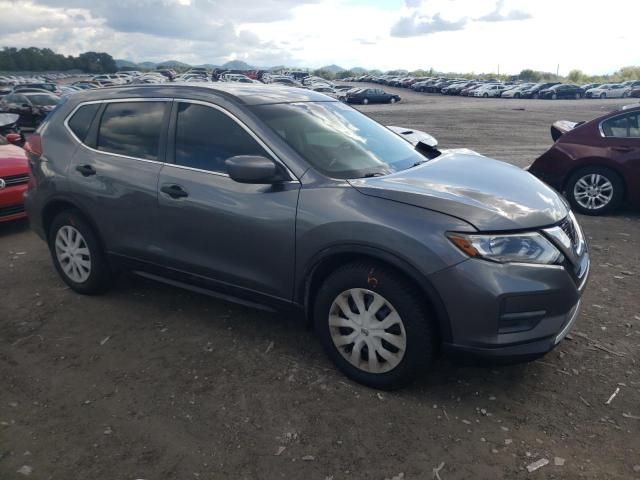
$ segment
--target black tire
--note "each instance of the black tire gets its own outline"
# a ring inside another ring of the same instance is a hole
[[[606,93],[601,93],[600,95],[600,99],[606,99],[607,96]]]
[[[539,99],[540,97],[538,93],[536,93],[532,95],[532,98],[535,99]]]
[[[81,294],[92,295],[102,293],[110,286],[113,276],[102,247],[95,232],[89,224],[85,221],[80,213],[74,210],[68,210],[60,213],[54,218],[49,229],[48,236],[48,243],[54,265],[58,273],[66,284],[75,291]],[[65,226],[72,226],[82,235],[89,251],[90,255],[90,263],[91,267],[89,276],[86,280],[80,283],[73,280],[65,273],[57,257],[55,244],[58,231]]]
[[[489,97],[488,93],[484,93],[483,96],[484,98],[488,98]]]
[[[521,96],[521,94],[519,93],[515,93],[514,96],[516,98],[520,98]]]
[[[618,208],[624,197],[624,184],[620,176],[612,170],[605,167],[592,166],[579,169],[571,175],[566,185],[565,194],[573,209],[581,214],[594,216],[601,215],[611,212]],[[591,174],[598,174],[610,181],[613,187],[613,194],[611,200],[603,207],[596,209],[589,209],[582,206],[575,197],[574,190],[576,183],[585,176]]]
[[[324,282],[316,294],[313,312],[315,328],[328,355],[334,362],[340,371],[355,381],[373,388],[388,390],[398,389],[409,384],[429,369],[436,352],[435,330],[427,308],[422,302],[423,297],[414,286],[393,270],[377,263],[364,261],[345,265],[333,272]],[[332,340],[329,322],[329,315],[333,302],[342,292],[358,288],[367,289],[384,297],[396,310],[400,316],[406,335],[406,349],[403,357],[395,368],[383,373],[371,373],[357,367],[344,358]]]

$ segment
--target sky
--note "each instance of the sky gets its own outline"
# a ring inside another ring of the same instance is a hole
[[[0,46],[50,48],[59,53],[75,55],[85,51],[105,51],[115,58],[142,61],[177,60],[192,64],[221,64],[230,60],[241,60],[256,66],[284,65],[315,68],[330,64],[348,68],[357,66],[372,69],[433,69],[444,72],[505,73],[519,73],[523,68],[564,73],[578,68],[589,74],[609,74],[623,66],[640,65],[640,0],[223,0],[0,0]]]

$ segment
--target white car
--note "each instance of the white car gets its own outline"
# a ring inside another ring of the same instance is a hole
[[[622,84],[605,84],[598,87],[590,89],[587,91],[585,96],[588,98],[625,98],[628,96],[630,89],[629,87]]]
[[[503,98],[520,98],[522,91],[535,85],[534,83],[525,83],[516,86],[512,88],[509,88],[503,91],[500,96]]]
[[[507,86],[502,84],[489,84],[480,88],[479,88],[473,92],[473,97],[482,97],[486,98],[491,97],[496,97],[500,96],[501,92],[507,88]]]

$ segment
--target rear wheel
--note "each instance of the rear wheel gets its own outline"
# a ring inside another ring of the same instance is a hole
[[[576,93],[575,95],[575,99],[577,100],[581,98],[581,94],[580,93]]]
[[[112,275],[104,253],[96,234],[86,221],[75,211],[66,211],[57,215],[54,219],[49,230],[49,246],[55,267],[59,274],[68,286],[78,293],[87,294],[95,294],[100,293],[106,289],[111,281]]]
[[[606,97],[606,93],[601,93],[600,96],[601,99],[605,99]]]
[[[623,183],[617,173],[609,169],[602,167],[586,167],[575,172],[568,181],[566,191],[568,199],[575,210],[583,214],[590,215],[599,215],[607,213],[615,209],[621,202],[624,195],[624,188]]]
[[[551,100],[557,100],[558,97],[556,93],[553,93],[551,98],[553,99]]]
[[[368,98],[364,98],[362,101],[363,106],[364,105],[367,105],[369,103],[369,99]]]
[[[520,98],[521,96],[521,94],[519,93],[515,93],[514,96],[516,98]]]
[[[489,97],[488,93],[484,93],[483,96],[484,98],[488,98]]]
[[[360,383],[376,388],[388,390],[399,388],[410,383],[418,376],[427,370],[434,356],[435,348],[435,334],[427,310],[420,300],[422,296],[401,276],[392,270],[374,263],[364,262],[345,265],[330,275],[319,289],[314,306],[314,323],[326,352],[345,375]]]

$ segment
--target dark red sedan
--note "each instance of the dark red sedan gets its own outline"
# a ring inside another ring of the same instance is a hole
[[[28,161],[24,150],[23,149],[8,142],[4,136],[0,135],[0,223],[21,219],[26,217],[23,197],[26,190],[29,178]]]
[[[640,103],[608,114],[584,123],[561,121],[552,124],[551,131],[555,144],[529,167],[530,172],[559,191],[563,192],[576,211],[590,215],[599,215],[612,211],[624,201],[636,207],[640,207]]]

